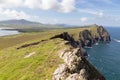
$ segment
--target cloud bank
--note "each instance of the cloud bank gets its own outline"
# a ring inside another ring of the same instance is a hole
[[[118,12],[119,14],[119,4],[116,8],[116,4],[118,4],[111,0],[0,0],[0,16],[1,20],[4,19],[32,19],[36,21],[45,22],[54,22],[50,20],[54,19],[52,18],[57,19],[53,21],[55,22],[59,22],[61,21],[66,23],[66,21],[68,21],[67,23],[69,23],[74,22],[75,24],[80,22],[76,22],[78,21],[81,21],[83,23],[104,23],[102,22],[109,24],[105,21],[108,21],[110,23],[114,21],[118,22],[120,19]],[[111,8],[109,11],[107,7],[109,7]],[[45,13],[48,12],[44,10],[48,10],[49,12],[50,13]],[[114,9],[116,11],[111,11],[112,8],[112,10]],[[50,17],[46,15],[50,15],[52,17]],[[57,14],[59,16],[54,16]],[[74,21],[69,21],[70,19]],[[99,6],[99,5],[103,5],[104,6]],[[34,11],[36,12],[31,12]],[[67,14],[68,12],[68,16]],[[96,4],[97,3],[99,4]],[[112,17],[109,17],[110,16]]]
[[[0,0],[0,7],[3,8],[9,8],[24,7],[34,9],[36,9],[49,10],[49,9],[58,11],[63,12],[67,13],[65,12],[71,12],[75,10],[75,4],[76,0],[60,0],[62,1],[58,0]]]

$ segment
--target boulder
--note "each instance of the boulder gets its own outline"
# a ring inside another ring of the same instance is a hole
[[[59,66],[55,71],[53,74],[53,76],[52,80],[65,80],[65,79],[67,76],[68,69],[67,65],[63,64],[59,65]]]

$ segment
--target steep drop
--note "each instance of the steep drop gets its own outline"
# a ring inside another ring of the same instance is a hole
[[[86,58],[87,54],[84,48],[83,50],[83,47],[90,47],[94,44],[100,42],[110,42],[110,36],[108,32],[101,26],[96,26],[94,31],[92,31],[93,29],[90,30],[86,29],[84,30],[79,33],[79,39],[77,40],[75,40],[73,36],[71,36],[68,32],[64,32],[60,34],[56,35],[50,39],[60,38],[64,39],[65,43],[64,45],[68,45],[68,47],[64,49],[59,51],[59,53],[58,53],[60,58],[63,59],[64,63],[60,65],[59,66],[55,71],[53,74],[53,80],[105,80],[105,77],[93,66],[88,62]]]

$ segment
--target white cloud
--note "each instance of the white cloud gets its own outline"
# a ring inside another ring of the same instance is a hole
[[[75,10],[80,12],[92,14],[100,16],[103,16],[103,13],[94,11],[89,9],[78,9],[76,8],[77,0],[60,0],[62,1],[56,0],[0,0],[0,8],[11,8],[22,7],[35,9],[50,10],[55,10],[61,12],[67,13],[70,12],[75,11]],[[84,1],[84,2],[86,1],[82,0],[80,1]]]
[[[71,12],[75,10],[76,9],[75,6],[75,0],[64,0],[60,3],[61,5],[60,11],[67,12]]]
[[[49,0],[42,0],[41,9],[46,9],[44,10],[53,9],[59,9],[59,5],[60,6],[57,0],[51,0],[53,1]]]
[[[36,9],[41,9],[45,10],[52,9],[58,9],[56,8],[60,5],[59,4],[57,0],[25,0],[24,6],[29,8]]]
[[[88,18],[87,17],[84,17],[80,18],[81,23],[82,22],[84,22],[88,21]]]
[[[23,0],[0,0],[0,8],[7,8],[16,7],[23,6]]]
[[[88,9],[78,9],[78,12],[81,12],[90,14],[95,15],[99,17],[103,17],[104,15],[104,13],[100,11],[96,11]]]
[[[35,8],[40,8],[41,4],[41,0],[25,0],[24,2],[24,6],[30,8],[34,9]]]
[[[20,11],[19,12],[15,10],[5,9],[1,9],[0,7],[0,15],[2,15],[9,18],[16,19],[28,19],[39,18],[37,16],[33,16],[25,13],[26,12]]]
[[[104,15],[104,13],[102,12],[97,13],[98,15],[98,17],[103,17]]]
[[[57,11],[64,12],[70,12],[74,10],[75,10],[75,0],[62,0],[61,2],[57,0],[25,0],[25,4],[23,4],[27,7],[32,8],[36,8],[46,10],[52,9]]]
[[[23,7],[35,9],[38,9],[49,10],[49,9],[58,11],[63,12],[70,12],[74,10],[75,10],[75,6],[76,0],[61,0],[63,1],[55,0],[0,0],[0,7],[3,8],[8,8]]]

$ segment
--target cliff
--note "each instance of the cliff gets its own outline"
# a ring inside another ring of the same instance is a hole
[[[58,38],[61,38],[70,42],[72,46],[77,47],[91,47],[93,44],[101,42],[109,43],[111,41],[110,36],[106,29],[104,28],[103,27],[103,26],[94,25],[93,27],[89,27],[83,30],[78,32],[78,33],[73,32],[69,34],[69,30],[68,32],[64,32],[60,34],[56,35],[50,39]],[[75,41],[75,37],[77,34],[77,38]]]
[[[54,71],[52,80],[105,80],[104,76],[94,67],[89,63],[83,54],[87,54],[84,52],[82,51],[84,51],[83,48],[75,48],[69,47],[64,49],[59,51],[59,56],[62,60],[63,58],[64,63],[59,65],[59,67]]]
[[[78,40],[75,40],[73,34],[71,37],[70,34],[68,32],[64,32],[51,38],[51,39],[60,38],[64,39],[65,41],[65,45],[69,45],[70,46],[64,49],[59,51],[59,53],[58,53],[60,58],[63,59],[64,63],[60,65],[59,66],[55,71],[53,74],[53,80],[105,80],[105,77],[94,67],[88,62],[86,58],[87,58],[87,54],[84,48],[83,50],[83,47],[91,47],[93,44],[101,42],[108,42],[106,43],[110,42],[110,36],[108,32],[101,26],[97,26],[96,24],[96,27],[94,31],[95,32],[91,31],[94,29],[89,30],[91,29],[86,29],[80,32],[78,38],[79,36]]]
[[[104,26],[100,26],[96,25],[97,29],[96,27],[96,30],[92,31],[93,30],[85,30],[81,32],[80,31],[79,38],[78,42],[79,40],[78,44],[81,44],[84,48],[84,46],[89,47],[90,47],[94,44],[100,42],[108,42],[106,43],[110,42],[110,36],[108,32],[102,27]]]
[[[0,80],[52,80],[101,80],[105,80],[104,76],[87,60],[88,55],[84,47],[90,47],[96,43],[102,42],[107,43],[110,41],[110,36],[108,32],[101,26],[95,25],[91,25],[93,26],[89,26],[81,28],[77,28],[59,29],[53,30],[36,33],[25,33],[13,36],[3,37],[0,38],[0,49],[2,45],[2,47],[5,47],[0,50],[0,71],[1,77],[0,75]]]

